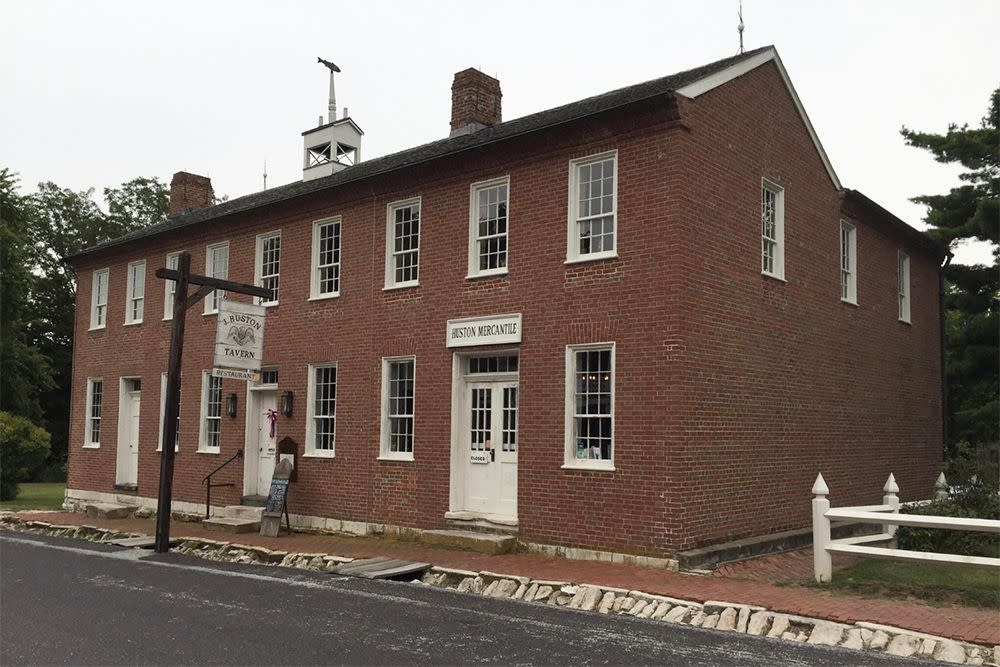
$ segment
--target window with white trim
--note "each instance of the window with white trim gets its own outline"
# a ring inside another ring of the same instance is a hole
[[[228,279],[229,251],[229,241],[210,245],[206,248],[206,276],[222,279]],[[214,314],[218,312],[219,304],[226,294],[225,290],[215,290],[204,299],[204,314]]]
[[[99,378],[88,378],[87,386],[85,437],[84,447],[96,448],[100,446],[102,413],[103,395],[103,380]]]
[[[760,212],[761,222],[762,263],[761,268],[762,274],[784,280],[784,189],[762,178],[761,193],[761,208]]]
[[[421,202],[420,197],[412,200],[390,204],[388,208],[387,236],[386,275],[385,288],[413,286],[418,285],[419,271],[419,253]]]
[[[160,392],[160,407],[157,451],[162,451],[163,439],[163,431],[165,419],[167,384],[167,372],[161,373]],[[179,438],[181,425],[180,416],[178,413],[177,424],[175,435],[175,451],[179,451]]]
[[[857,262],[856,239],[856,227],[842,220],[841,222],[840,235],[841,239],[840,258],[841,272],[841,299],[852,304],[857,304]]]
[[[92,283],[90,329],[106,328],[107,314],[109,272],[109,268],[105,268],[93,272]]]
[[[128,263],[127,271],[127,291],[125,324],[137,324],[143,322],[145,270],[146,264],[145,259]]]
[[[402,358],[383,358],[382,379],[381,457],[385,458],[413,460],[413,450],[415,377],[415,356]]]
[[[569,345],[566,350],[566,466],[605,469],[613,469],[614,398],[615,348],[614,342],[589,345]]]
[[[163,320],[171,320],[173,316],[174,300],[177,282],[173,280],[164,280],[164,307]],[[178,270],[180,252],[174,252],[166,255],[166,260],[165,265],[167,269],[174,270]]]
[[[471,186],[470,217],[470,243],[469,276],[493,275],[506,273],[508,261],[508,200],[509,178],[506,177]]]
[[[341,228],[341,217],[337,216],[332,218],[314,222],[312,240],[312,269],[311,274],[310,297],[315,299],[339,296],[340,290]]]
[[[901,251],[898,251],[898,316],[899,320],[906,323],[910,323],[911,319],[910,288],[910,260],[909,256]]]
[[[336,400],[337,366],[333,363],[327,364],[309,364],[308,414],[307,418],[306,453],[310,455],[334,457],[335,453],[336,421]]]
[[[199,444],[198,451],[209,452],[219,452],[221,439],[222,395],[222,378],[212,376],[210,371],[205,370],[202,374],[201,421]]]
[[[617,244],[616,235],[617,201],[617,150],[599,155],[591,156],[570,162],[569,182],[569,220],[567,261],[572,262],[616,256]]]
[[[267,299],[263,297],[258,297],[257,302],[263,305],[277,305],[279,300],[279,284],[281,235],[280,231],[257,236],[256,241],[255,284],[262,287],[272,290],[271,299]]]

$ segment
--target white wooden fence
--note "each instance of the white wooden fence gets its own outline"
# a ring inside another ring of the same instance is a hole
[[[829,582],[832,578],[832,556],[835,552],[898,560],[946,563],[963,563],[1000,569],[1000,558],[979,557],[895,549],[894,541],[897,527],[901,525],[929,528],[983,532],[1000,534],[1000,521],[995,520],[899,514],[898,486],[891,473],[884,487],[883,504],[877,505],[831,508],[827,495],[831,492],[820,473],[812,489],[814,571],[816,582]],[[881,525],[882,529],[879,534],[837,539],[831,539],[831,523],[833,519]],[[937,480],[935,498],[947,497],[947,484],[942,473]],[[864,546],[879,542],[889,542],[889,547]]]

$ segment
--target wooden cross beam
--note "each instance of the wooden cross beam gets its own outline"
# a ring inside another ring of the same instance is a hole
[[[270,299],[273,290],[257,286],[239,283],[207,276],[190,274],[190,255],[187,251],[179,253],[177,270],[163,268],[157,269],[155,275],[160,278],[177,282],[174,295],[173,316],[169,354],[163,429],[163,444],[161,459],[155,539],[155,552],[162,553],[169,551],[169,527],[172,499],[172,484],[176,441],[180,394],[180,376],[186,313],[189,308],[217,289]],[[199,285],[198,289],[188,294],[188,284]]]

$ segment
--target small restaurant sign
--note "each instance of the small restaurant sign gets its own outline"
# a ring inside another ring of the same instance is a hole
[[[446,331],[446,347],[459,347],[501,344],[520,343],[522,335],[522,317],[521,313],[512,314],[476,317],[448,320]]]
[[[259,371],[261,366],[263,350],[265,314],[266,310],[263,305],[233,301],[222,299],[219,306],[217,325],[217,334],[213,366],[219,368],[242,369],[249,371]]]

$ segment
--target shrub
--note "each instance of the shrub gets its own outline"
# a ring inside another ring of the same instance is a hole
[[[38,468],[44,463],[50,452],[50,434],[42,428],[35,425],[28,419],[5,412],[0,412],[0,500],[11,500],[16,497],[19,483],[28,481]]]
[[[1000,520],[1000,492],[997,487],[997,477],[988,464],[975,461],[967,454],[947,464],[946,471],[952,471],[956,479],[949,498],[903,510],[911,514]],[[918,551],[929,551],[973,556],[1000,557],[1000,535],[977,532],[908,527],[900,527],[897,534],[899,548]]]

